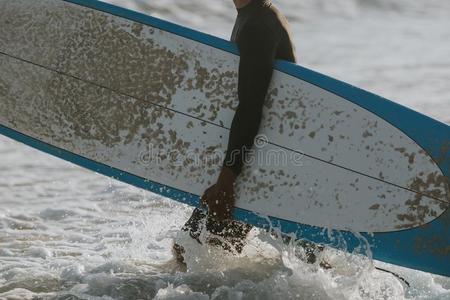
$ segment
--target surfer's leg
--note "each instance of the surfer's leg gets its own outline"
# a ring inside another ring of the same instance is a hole
[[[206,217],[207,217],[206,213],[199,209],[195,208],[191,216],[182,228],[181,230],[189,233],[189,235],[199,243],[201,244],[199,238],[200,234],[204,227],[206,222]],[[183,256],[185,252],[184,247],[176,243],[174,243],[172,250],[175,257],[178,262],[182,264],[185,264],[184,260],[184,256]]]
[[[294,239],[292,242],[292,236],[282,235],[281,237],[284,243],[287,244],[293,242],[296,247],[303,249],[304,253],[297,255],[300,259],[310,264],[313,264],[317,262],[317,257],[320,253],[324,251],[324,246],[319,244],[314,243],[303,239]],[[331,265],[327,262],[322,259],[319,264],[322,268],[326,269],[330,269]],[[276,233],[272,232],[272,234],[277,235]]]
[[[200,209],[196,208],[190,218],[182,228],[182,231],[188,232],[191,237],[201,244],[200,237],[201,232],[206,228],[207,232],[212,234],[207,239],[208,243],[219,246],[228,251],[240,253],[245,245],[245,240],[252,227],[251,225],[233,220],[220,221],[212,218],[208,218],[207,213]],[[183,255],[185,252],[184,248],[180,245],[175,243],[173,247],[174,256],[180,263],[184,263],[184,259]]]
[[[185,269],[186,268],[186,264],[184,258],[184,254],[185,252],[184,247],[176,243],[174,243],[172,249],[172,253],[177,262]]]
[[[226,220],[222,221],[211,218],[207,218],[206,227],[209,232],[213,234],[208,240],[209,243],[220,246],[227,251],[241,253],[244,246],[248,234],[252,228],[252,226],[248,224],[241,222],[233,220]]]
[[[194,239],[201,244],[201,242],[199,238],[201,233],[204,228],[206,223],[207,213],[202,210],[198,208],[195,208],[190,218],[189,219],[182,228],[181,230],[189,233],[190,236]]]

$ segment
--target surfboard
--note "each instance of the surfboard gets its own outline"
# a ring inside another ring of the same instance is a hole
[[[136,12],[94,0],[1,0],[0,8],[0,133],[18,141],[88,169],[193,206],[199,206],[199,197],[217,178],[226,149],[230,125],[237,105],[237,85],[239,54],[236,45],[222,39]],[[450,165],[450,126],[366,91],[289,62],[277,61],[264,108],[262,125],[254,147],[237,182],[235,218],[260,227],[275,226],[285,233],[354,252],[369,247],[375,259],[450,277],[450,204],[449,187]]]

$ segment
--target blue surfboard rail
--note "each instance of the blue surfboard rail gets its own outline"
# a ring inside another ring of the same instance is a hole
[[[375,259],[403,266],[446,276],[450,276],[450,209],[443,213],[439,218],[421,227],[394,232],[380,233],[361,233],[357,234],[347,231],[332,230],[328,232],[324,228],[301,224],[273,217],[265,217],[243,209],[237,208],[234,213],[235,218],[263,228],[275,227],[286,233],[294,233],[299,238],[307,239],[317,243],[323,243],[352,252],[364,253],[368,243]],[[405,133],[431,155],[446,177],[450,177],[450,126],[383,98],[358,88],[308,69],[285,61],[276,61],[275,68],[280,71],[308,82],[344,98],[382,118]],[[189,205],[199,207],[199,196],[134,175],[97,162],[41,141],[0,124],[0,133],[37,149],[88,169]],[[234,54],[239,55],[236,45],[225,40],[137,12],[95,0],[61,0],[101,11],[164,30]]]

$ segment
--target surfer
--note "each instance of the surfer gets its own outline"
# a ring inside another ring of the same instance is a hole
[[[208,213],[196,208],[182,230],[187,232],[200,243],[200,234],[205,227],[208,232],[212,233],[207,242],[222,246],[225,250],[241,252],[246,238],[252,226],[232,219],[232,211],[235,202],[234,193],[234,184],[242,169],[246,154],[252,147],[260,126],[263,106],[271,79],[273,71],[273,64],[275,59],[281,59],[296,63],[294,46],[287,20],[269,0],[233,0],[238,12],[237,18],[232,32],[231,41],[237,43],[240,53],[238,88],[239,104],[232,122],[229,138],[228,147],[221,171],[216,183],[207,189],[201,199],[203,204],[208,207]],[[179,262],[183,262],[184,248],[174,243],[174,252]],[[303,242],[309,254],[308,261],[314,262],[313,248],[310,243]]]

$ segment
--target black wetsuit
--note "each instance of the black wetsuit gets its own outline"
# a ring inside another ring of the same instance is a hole
[[[231,126],[227,153],[223,164],[232,170],[235,175],[239,175],[241,171],[247,150],[251,149],[260,126],[263,106],[271,79],[273,71],[273,65],[276,58],[295,62],[295,52],[286,18],[273,6],[269,0],[253,0],[250,4],[238,10],[238,14],[232,34],[231,40],[237,43],[240,53],[238,90],[239,104]],[[199,241],[200,233],[205,225],[207,230],[225,239],[228,243],[217,240],[224,248],[234,247],[239,253],[243,245],[242,241],[251,229],[250,225],[232,220],[220,221],[207,217],[206,213],[199,209],[195,209],[193,214],[183,228],[184,231],[188,231],[192,237]]]
[[[250,4],[238,10],[238,14],[232,34],[231,40],[237,43],[240,53],[238,91],[239,105],[236,111],[231,127],[227,153],[224,164],[237,175],[241,173],[246,151],[251,149],[260,126],[263,106],[271,79],[273,71],[273,65],[275,58],[295,62],[295,51],[286,18],[269,1],[253,0]]]

